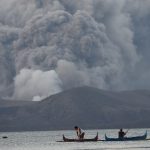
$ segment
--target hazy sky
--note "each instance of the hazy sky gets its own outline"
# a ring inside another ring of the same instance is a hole
[[[9,95],[15,99],[20,99],[37,100],[58,92],[74,87],[86,85],[103,89],[114,90],[148,89],[150,89],[150,49],[149,51],[150,43],[150,0],[65,0],[0,0],[0,80],[0,95],[5,96]]]

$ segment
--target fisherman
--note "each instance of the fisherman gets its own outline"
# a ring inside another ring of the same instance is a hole
[[[77,126],[74,127],[74,128],[76,131],[77,135],[79,139],[79,140],[83,140],[84,138],[85,133],[82,131],[82,129]]]
[[[120,131],[118,133],[118,137],[121,138],[125,138],[123,137],[127,134],[122,130],[124,129],[120,129]]]

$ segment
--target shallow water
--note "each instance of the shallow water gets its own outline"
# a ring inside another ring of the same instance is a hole
[[[66,137],[75,138],[76,138],[76,133],[73,131],[41,131],[39,132],[10,132],[8,133],[4,132],[0,133],[0,150],[122,150],[142,150],[146,149],[146,150],[150,149],[150,142],[149,140],[145,141],[138,141],[118,142],[108,142],[104,141],[92,142],[84,142],[80,143],[76,142],[69,143],[59,142],[55,142],[62,140],[62,136],[64,133]],[[94,138],[97,132],[99,133],[99,138],[104,140],[104,136],[106,132],[108,136],[113,137],[117,137],[117,130],[85,130],[86,134],[86,138]],[[128,136],[133,136],[145,134],[145,130],[149,131],[148,132],[148,138],[150,138],[150,129],[129,129]],[[8,138],[3,140],[2,136],[8,136]]]

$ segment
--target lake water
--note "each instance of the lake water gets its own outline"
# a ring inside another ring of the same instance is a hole
[[[39,132],[4,132],[0,133],[0,150],[142,150],[146,149],[146,150],[150,149],[150,140],[145,141],[115,142],[97,141],[99,142],[86,142],[78,143],[80,142],[74,143],[55,142],[62,140],[62,136],[63,134],[67,137],[71,138],[75,138],[77,134],[73,131],[41,131]],[[88,138],[94,138],[97,132],[99,133],[99,137],[100,139],[104,139],[105,132],[109,137],[117,137],[117,134],[118,130],[101,130],[97,129],[99,130],[85,130],[86,134],[85,137]],[[128,133],[128,137],[129,136],[143,135],[144,134],[146,130],[148,131],[148,138],[150,138],[150,129],[134,129],[130,129]],[[2,136],[8,136],[8,138],[3,140]]]

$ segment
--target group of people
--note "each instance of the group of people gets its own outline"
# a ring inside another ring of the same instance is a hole
[[[74,127],[74,128],[76,132],[77,136],[80,140],[84,139],[85,132],[83,132],[83,130],[77,126]],[[126,135],[128,131],[127,129],[127,132],[124,132],[123,129],[120,129],[118,133],[118,138],[124,138],[125,134]]]

